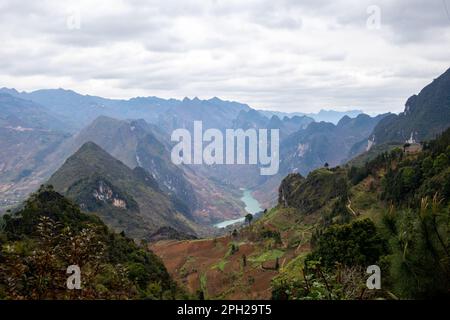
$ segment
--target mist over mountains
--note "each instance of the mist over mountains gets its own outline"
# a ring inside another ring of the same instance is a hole
[[[70,90],[56,89],[19,92],[14,89],[0,89],[0,104],[2,111],[0,118],[0,145],[3,151],[0,160],[0,192],[3,210],[18,204],[31,192],[47,181],[81,206],[100,215],[116,230],[126,230],[137,237],[145,237],[163,227],[173,228],[183,234],[192,236],[212,232],[208,227],[220,221],[242,217],[245,213],[244,204],[240,199],[242,188],[251,190],[256,198],[266,209],[277,203],[277,187],[285,176],[294,172],[306,175],[317,167],[341,165],[355,157],[369,151],[374,145],[381,153],[384,144],[401,143],[428,139],[447,128],[449,123],[449,70],[417,94],[408,99],[404,114],[384,114],[372,117],[357,110],[342,112],[322,110],[316,114],[294,113],[290,114],[274,111],[258,111],[245,104],[213,98],[206,100],[186,98],[182,100],[147,97],[119,100],[79,94]],[[173,145],[170,136],[173,130],[180,128],[192,129],[193,121],[202,121],[204,129],[278,129],[280,133],[280,171],[274,176],[261,176],[256,165],[189,165],[175,166],[170,159],[170,151]],[[111,167],[92,171],[88,165],[89,160],[92,165]],[[139,181],[139,174],[148,182]],[[99,188],[107,193],[100,196]],[[160,209],[154,212],[155,202]]]
[[[327,110],[321,109],[318,113],[313,113],[291,112],[292,113],[273,111],[259,110],[260,113],[264,115],[269,117],[275,115],[280,118],[287,117],[291,118],[296,116],[300,116],[300,117],[304,116],[309,117],[313,119],[317,122],[330,122],[336,125],[342,117],[347,116],[354,118],[360,114],[365,113],[361,110],[353,110],[343,111]]]
[[[144,297],[180,295],[178,286],[201,298],[293,299],[309,296],[316,297],[315,292],[297,281],[298,271],[310,260],[333,281],[327,290],[344,299],[389,298],[385,291],[355,294],[355,290],[342,293],[341,273],[353,273],[355,286],[361,287],[366,280],[354,271],[382,260],[390,262],[390,278],[400,297],[410,297],[445,294],[448,290],[448,263],[436,269],[435,265],[445,261],[448,238],[440,236],[448,227],[448,197],[450,193],[450,132],[450,69],[418,93],[408,99],[403,113],[372,116],[356,111],[345,113],[323,110],[316,114],[290,114],[256,110],[245,104],[220,100],[139,98],[118,100],[83,95],[67,90],[40,90],[29,93],[8,89],[0,89],[0,210],[1,214],[0,243],[23,245],[23,241],[55,252],[59,262],[67,257],[58,251],[61,246],[69,246],[65,232],[74,226],[76,238],[101,236],[99,242],[111,253],[101,260],[111,270],[118,268],[117,261],[127,264],[128,286]],[[174,164],[171,159],[171,131],[181,128],[192,131],[195,121],[201,121],[203,128],[244,130],[277,129],[280,137],[278,174],[262,176],[258,165],[216,165]],[[404,278],[416,279],[416,274],[408,274],[409,270],[429,270],[431,284],[417,287]],[[8,268],[31,261],[26,249],[20,257],[8,255],[4,263]],[[102,290],[94,296],[105,297],[115,292],[117,286],[106,280]],[[415,234],[407,252],[395,242],[406,234]],[[151,278],[159,284],[150,289],[138,277]],[[407,268],[395,265],[396,259],[409,259]],[[380,220],[390,228],[390,234],[381,233]],[[425,227],[426,233],[410,229],[409,225]],[[259,208],[251,213],[248,196]],[[95,226],[97,231],[79,230],[80,226]],[[435,250],[433,256],[421,249],[430,246]],[[318,273],[302,268],[311,279]],[[57,244],[48,242],[48,233],[52,235]],[[65,231],[55,232],[58,225],[65,226]],[[336,262],[344,269],[335,270]]]

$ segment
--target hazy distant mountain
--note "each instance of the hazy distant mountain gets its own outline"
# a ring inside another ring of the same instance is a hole
[[[54,173],[47,183],[54,186],[55,190],[72,199],[84,210],[98,214],[106,224],[135,238],[146,238],[163,226],[171,227],[181,232],[195,234],[195,223],[191,221],[188,213],[160,189],[156,180],[142,168],[131,169],[92,142],[87,142],[77,152],[67,159],[63,166]]]
[[[294,132],[305,128],[312,122],[315,120],[306,116],[299,116],[287,117],[285,116],[280,119],[278,115],[273,115],[269,117],[264,116],[261,112],[251,109],[247,111],[241,110],[233,123],[233,128],[238,129],[236,128],[247,129],[251,128],[258,129],[280,129],[280,136],[282,139],[287,136]]]
[[[241,110],[233,122],[232,128],[245,130],[250,129],[279,129],[280,135],[280,143],[292,133],[305,128],[315,120],[305,116],[295,116],[291,118],[285,117],[281,119],[274,115],[269,118],[263,115],[258,111],[251,109],[247,111]],[[203,167],[193,166],[193,169],[199,171],[215,180],[220,181],[236,189],[241,188],[256,189],[261,186],[264,182],[268,180],[268,176],[260,176],[260,165],[239,165],[236,164],[232,165],[201,166]],[[264,197],[259,198],[266,206],[271,201],[265,201]],[[274,188],[278,187],[279,180],[274,184]],[[264,192],[271,198],[270,192]]]
[[[368,136],[367,130],[373,130],[371,124],[360,123],[361,116],[352,127],[353,120],[345,114],[355,115],[361,112],[357,110],[344,112],[322,110],[318,113],[309,116],[276,112],[257,111],[244,104],[226,101],[216,98],[206,100],[186,98],[182,100],[162,99],[155,97],[140,97],[127,100],[117,100],[79,94],[71,90],[55,89],[38,90],[28,93],[4,88],[0,91],[15,97],[11,99],[28,99],[28,103],[33,105],[39,116],[50,115],[52,119],[42,123],[44,128],[56,125],[74,133],[82,128],[80,132],[60,146],[54,143],[55,147],[45,153],[46,160],[28,168],[13,170],[15,176],[28,175],[35,184],[48,174],[54,171],[68,157],[88,141],[93,141],[131,168],[140,166],[146,169],[158,182],[161,189],[168,194],[175,196],[187,205],[191,212],[195,212],[196,217],[205,222],[213,222],[226,217],[232,218],[242,214],[242,203],[238,202],[239,192],[232,191],[240,187],[259,188],[267,181],[267,177],[260,177],[258,166],[193,166],[179,167],[172,164],[169,158],[171,145],[169,140],[171,131],[178,128],[192,128],[194,121],[202,121],[204,129],[211,128],[225,129],[230,128],[257,128],[279,129],[283,154],[281,170],[307,172],[327,162],[331,165],[339,163],[350,154],[355,155],[365,150]],[[342,119],[336,126],[330,123],[314,123],[313,117],[319,120],[336,121]],[[27,154],[24,150],[18,150],[17,154]],[[23,191],[31,191],[24,184]],[[38,176],[34,175],[36,171],[41,172]]]
[[[280,168],[278,174],[261,181],[255,187],[255,197],[267,206],[276,202],[275,192],[281,181],[287,174],[295,172],[304,175],[315,169],[322,167],[327,163],[331,167],[341,164],[360,153],[364,152],[368,144],[368,140],[371,132],[376,125],[385,115],[380,115],[375,117],[371,117],[365,114],[360,114],[356,118],[352,118],[345,116],[335,125],[328,122],[313,122],[303,129],[297,131],[281,141],[280,150]]]
[[[134,118],[142,118],[151,121],[156,121],[159,112],[164,112],[166,108],[177,101],[172,99],[166,100],[154,97],[139,98],[134,98],[127,100],[110,99],[94,96],[86,95],[82,95],[71,90],[57,89],[44,89],[31,92],[19,92],[14,89],[10,89],[2,88],[0,92],[5,92],[21,98],[30,100],[44,106],[51,111],[53,115],[66,123],[67,130],[76,131],[87,125],[99,116],[104,115],[121,119]]]
[[[59,121],[56,117],[51,114],[51,110],[43,106],[28,100],[25,100],[11,95],[0,90],[0,127],[6,127],[22,129],[22,130],[33,129],[52,131],[65,131],[65,126],[63,122]]]
[[[414,95],[409,98],[406,103],[404,112],[398,115],[391,115],[382,120],[376,127],[373,132],[375,143],[380,144],[393,141],[402,142],[409,140],[421,141],[431,139],[450,126],[450,68],[445,73],[440,76],[422,90],[418,95]]]
[[[352,118],[345,116],[335,125],[331,123],[323,122],[315,122],[309,125],[306,129],[300,130],[290,136],[282,142],[280,153],[280,170],[285,174],[292,172],[298,172],[304,175],[314,169],[323,166],[326,162],[331,166],[336,166],[348,159],[349,152],[355,144],[363,141],[367,141],[372,130],[385,115],[380,115],[376,117],[371,117],[365,114],[360,114],[356,118]]]
[[[267,117],[270,117],[274,115],[278,116],[281,119],[285,117],[291,118],[295,116],[299,116],[301,117],[306,116],[311,118],[318,122],[324,121],[325,122],[330,122],[336,125],[343,116],[348,116],[353,119],[364,112],[361,110],[336,111],[332,110],[321,110],[317,113],[311,113],[293,112],[291,113],[274,111],[258,110],[259,112]]]
[[[0,209],[16,204],[38,187],[42,180],[47,178],[51,168],[41,165],[51,163],[48,156],[57,150],[70,136],[63,132],[64,124],[59,121],[44,107],[33,102],[2,93],[0,99]]]
[[[143,119],[151,123],[159,123],[161,128],[171,131],[176,128],[182,128],[188,126],[193,120],[202,120],[205,126],[219,128],[230,126],[232,121],[241,110],[249,110],[249,106],[235,102],[224,101],[216,97],[208,100],[192,99],[186,98],[182,100],[170,99],[163,99],[155,97],[138,97],[127,100],[111,99],[87,95],[82,95],[71,90],[57,89],[47,89],[30,92],[19,92],[14,89],[1,88],[0,93],[5,93],[43,105],[62,121],[66,123],[67,130],[76,131],[86,126],[98,117],[102,115],[120,119]]]
[[[182,101],[169,107],[164,113],[160,113],[158,119],[157,123],[160,128],[170,133],[175,129],[182,128],[192,129],[194,121],[202,121],[204,129],[210,128],[225,129],[232,127],[233,122],[240,112],[250,110],[250,106],[234,102],[223,101],[217,98],[206,100],[184,98]]]

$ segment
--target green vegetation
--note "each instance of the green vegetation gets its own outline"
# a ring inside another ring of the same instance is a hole
[[[260,255],[258,256],[253,256],[248,258],[249,261],[253,263],[257,263],[259,264],[264,262],[271,261],[281,258],[284,254],[284,252],[278,249],[272,249],[274,250],[270,250],[266,251]]]
[[[133,170],[113,157],[97,145],[91,142],[87,142],[77,152],[67,159],[63,166],[56,171],[48,181],[48,185],[53,185],[56,190],[76,203],[85,211],[95,213],[110,227],[119,232],[123,230],[130,236],[136,239],[143,239],[150,240],[153,233],[158,232],[161,227],[169,227],[179,232],[179,236],[186,234],[188,239],[190,235],[195,235],[196,224],[190,219],[189,211],[184,203],[175,197],[162,192],[153,176],[143,169],[138,167]],[[168,232],[167,235],[177,237],[173,232]],[[159,232],[159,236],[165,235]]]
[[[219,270],[223,272],[224,272],[225,267],[227,263],[227,261],[226,260],[222,260],[216,265]]]
[[[303,266],[301,275],[297,278],[288,279],[278,276],[273,281],[272,298],[279,300],[291,299],[296,300],[348,300],[376,298],[376,292],[368,292],[365,287],[365,277],[364,270],[360,267],[347,267],[338,265],[335,271],[331,272],[323,268],[319,261],[309,260]]]
[[[182,294],[170,277],[160,259],[143,246],[139,246],[122,234],[113,233],[95,216],[81,212],[79,207],[56,192],[50,187],[43,187],[27,200],[22,209],[13,214],[7,214],[1,219],[0,242],[0,299],[173,299]],[[81,269],[81,290],[67,290],[66,285],[67,275],[66,270],[69,265],[78,265]]]
[[[203,297],[207,296],[207,278],[206,274],[201,274],[200,279],[200,286],[201,292]]]
[[[413,299],[448,298],[450,293],[450,128],[435,140],[423,144],[423,151],[411,155],[398,148],[379,155],[361,167],[347,167],[348,188],[341,188],[339,192],[330,193],[330,188],[325,185],[334,183],[316,178],[327,174],[333,180],[341,168],[326,174],[322,168],[305,179],[289,177],[280,188],[281,200],[289,199],[288,205],[297,209],[297,214],[303,216],[312,210],[304,210],[313,203],[320,222],[316,225],[311,241],[312,253],[299,255],[288,263],[272,281],[272,296],[276,299],[357,299],[388,298]],[[365,269],[374,263],[382,269],[382,290],[368,291],[365,285],[366,278]],[[347,222],[340,219],[329,219],[328,214],[342,216],[347,215],[349,210],[352,214]],[[285,201],[280,201],[280,205],[286,205]]]
[[[326,229],[319,237],[316,248],[308,259],[311,260],[320,260],[325,267],[331,268],[337,263],[348,266],[366,266],[376,264],[379,260],[380,256],[387,253],[387,246],[385,242],[378,233],[373,222],[368,219],[358,220],[346,225],[334,225]]]
[[[443,198],[436,197],[432,199],[424,198],[419,209],[394,210],[386,214],[384,221],[393,253],[387,257],[390,263],[390,275],[389,282],[395,293],[401,297],[426,299],[448,297],[450,285],[450,209],[448,203],[444,204]]]
[[[259,234],[262,239],[272,239],[278,244],[282,244],[282,242],[280,232],[271,230],[268,230],[264,228],[263,227]]]
[[[367,163],[372,161],[373,160],[378,156],[381,154],[385,153],[389,153],[393,150],[402,147],[402,144],[393,142],[387,142],[389,143],[379,144],[373,145],[369,150],[357,156],[351,160],[347,163],[349,166],[357,168],[360,167],[364,167]]]
[[[347,173],[345,169],[341,168],[329,169],[323,168],[311,172],[306,179],[297,174],[290,175],[285,179],[280,187],[280,203],[286,207],[292,207],[298,209],[301,214],[310,214],[326,205],[328,201],[346,193],[348,188],[348,184]]]

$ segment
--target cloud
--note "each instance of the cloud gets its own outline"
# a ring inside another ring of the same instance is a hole
[[[409,0],[386,1],[326,0],[247,0],[194,0],[174,1],[138,0],[66,1],[46,0],[39,2],[0,0],[0,38],[2,45],[0,52],[0,86],[16,87],[20,90],[31,90],[46,87],[65,87],[84,93],[125,99],[137,95],[181,98],[185,96],[207,98],[215,96],[247,103],[257,108],[310,112],[323,108],[347,109],[354,106],[371,113],[402,110],[404,101],[448,68],[450,22],[443,1]],[[377,5],[380,10],[380,28],[373,30],[366,27],[369,5]],[[68,28],[68,19],[74,19],[80,23],[78,28]]]

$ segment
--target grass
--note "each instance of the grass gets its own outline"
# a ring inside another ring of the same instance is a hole
[[[376,192],[371,192],[362,187],[362,184],[354,186],[351,190],[352,207],[355,211],[361,214],[360,218],[369,218],[375,221],[379,221],[384,208],[382,204],[378,198]]]
[[[200,287],[203,292],[204,296],[207,297],[207,277],[205,273],[200,275]]]
[[[228,244],[228,249],[227,253],[226,253],[224,258],[226,258],[237,253],[239,251],[239,247],[240,247],[239,243],[232,242]]]
[[[184,277],[191,273],[195,262],[195,257],[192,256],[188,256],[185,262],[179,271],[180,276]]]
[[[278,249],[275,249],[267,251],[256,257],[253,256],[248,259],[250,262],[255,263],[264,263],[262,262],[277,260],[275,259],[280,258],[284,255],[284,251]]]
[[[229,261],[223,260],[222,260],[217,263],[218,264],[213,265],[211,269],[218,269],[223,272],[224,272],[225,267],[228,262]]]
[[[286,264],[283,268],[280,269],[280,273],[273,280],[279,279],[280,280],[289,281],[293,281],[301,279],[303,277],[303,273],[304,261],[308,253],[304,253],[297,256]]]

